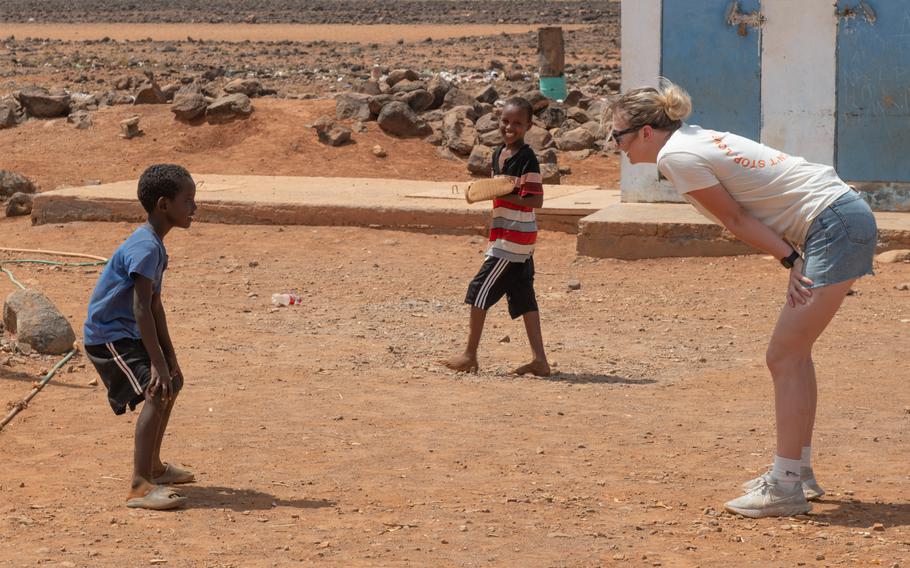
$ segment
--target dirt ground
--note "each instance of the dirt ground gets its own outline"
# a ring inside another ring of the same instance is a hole
[[[187,384],[172,417],[163,457],[195,470],[199,482],[184,488],[190,504],[178,512],[160,513],[125,509],[135,415],[113,416],[91,364],[80,353],[0,435],[0,567],[514,566],[519,567],[638,566],[723,567],[908,566],[910,554],[907,453],[910,401],[906,386],[910,316],[910,264],[877,265],[877,276],[860,281],[815,350],[820,390],[815,466],[827,495],[807,517],[754,521],[721,512],[741,483],[763,471],[773,455],[774,419],[764,348],[783,300],[786,273],[763,256],[622,261],[577,257],[574,236],[543,231],[535,258],[545,341],[557,374],[549,379],[510,376],[509,371],[530,357],[523,326],[498,305],[488,318],[478,375],[453,374],[432,362],[462,349],[467,330],[466,284],[481,264],[485,238],[351,228],[201,225],[169,235],[164,301]],[[115,106],[93,112],[94,127],[81,132],[58,120],[32,120],[0,133],[0,168],[21,171],[45,189],[134,178],[150,163],[173,160],[199,173],[353,176],[435,180],[467,179],[463,161],[442,159],[426,141],[392,139],[371,123],[343,148],[323,147],[306,124],[335,110],[333,100],[255,99],[252,118],[224,126],[175,123],[167,106]],[[377,51],[350,45],[179,43],[174,50],[159,42],[103,43],[19,39],[0,47],[0,95],[28,84],[101,86],[143,62],[171,79],[234,60],[281,90],[301,89],[322,98],[331,90],[326,81],[278,78],[282,66],[372,65]],[[441,70],[444,65],[485,68],[497,47],[510,63],[533,64],[532,34],[385,45],[379,54],[389,64]],[[24,218],[0,218],[0,246],[63,250],[109,256],[134,228],[121,222],[33,226]],[[98,269],[11,265],[17,279],[48,294],[79,334]],[[618,70],[616,2],[585,2],[606,15],[596,26],[568,33],[579,81]],[[59,358],[0,352],[0,404],[18,401]],[[618,185],[617,157],[597,154],[571,165],[562,183]],[[10,19],[45,21],[56,4],[16,0]],[[272,308],[270,294],[296,290],[306,299],[300,308]],[[118,121],[138,113],[145,136],[120,140]],[[295,2],[273,0],[263,21],[277,21]],[[224,21],[243,21],[251,2],[235,0]],[[67,21],[98,21],[90,9],[106,3],[88,2]],[[496,23],[494,11],[456,21]],[[547,2],[545,18],[562,10],[571,3]],[[16,288],[0,273],[0,298]],[[384,145],[389,158],[373,157],[373,144]],[[159,17],[151,7],[132,21]]]
[[[133,415],[113,416],[86,360],[80,356],[0,435],[0,515],[0,566],[294,566],[794,566],[905,565],[910,553],[910,514],[906,447],[910,405],[906,392],[908,293],[895,288],[910,279],[910,265],[880,265],[877,276],[861,281],[816,349],[821,388],[816,469],[829,494],[806,518],[752,521],[717,513],[742,481],[763,470],[773,451],[773,415],[762,351],[783,297],[784,271],[762,256],[629,262],[575,257],[573,236],[554,233],[540,235],[537,282],[546,342],[559,374],[551,379],[515,378],[507,372],[530,355],[522,327],[499,306],[491,314],[483,342],[480,375],[458,375],[431,363],[462,348],[466,332],[465,286],[482,259],[482,237],[429,235],[347,228],[198,225],[167,237],[171,264],[165,282],[165,301],[188,386],[178,402],[165,443],[165,458],[193,467],[200,481],[184,490],[192,501],[179,513],[130,511],[122,505],[130,467]],[[3,243],[108,255],[132,230],[127,224],[70,224],[33,227],[24,219],[0,220]],[[20,281],[45,291],[79,330],[98,270],[13,268]],[[0,401],[18,400],[57,358],[6,356],[1,365]],[[295,289],[306,298],[302,308],[272,309],[270,293]],[[567,280],[579,279],[582,290],[568,292]],[[0,295],[15,289],[3,278]]]

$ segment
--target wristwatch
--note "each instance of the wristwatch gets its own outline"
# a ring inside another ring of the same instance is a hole
[[[799,251],[794,250],[789,256],[780,259],[780,262],[783,267],[790,269],[793,267],[794,263],[800,256]]]

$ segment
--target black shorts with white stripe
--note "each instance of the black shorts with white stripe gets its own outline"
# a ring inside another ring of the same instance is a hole
[[[533,285],[534,277],[533,256],[524,262],[511,262],[504,259],[488,256],[477,274],[469,285],[464,303],[486,310],[498,302],[504,294],[507,298],[509,315],[514,319],[519,317],[526,313],[539,310]]]
[[[115,414],[124,414],[128,405],[131,411],[144,400],[144,393],[151,379],[151,365],[149,356],[141,340],[125,338],[111,343],[96,345],[85,345],[84,350],[98,372],[108,392],[108,400]]]

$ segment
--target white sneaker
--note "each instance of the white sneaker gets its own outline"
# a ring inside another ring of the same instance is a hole
[[[812,468],[800,467],[800,477],[803,490],[807,500],[811,501],[820,499],[825,493],[824,489],[817,482]]]
[[[812,468],[800,467],[800,477],[802,488],[807,500],[811,501],[820,499],[826,493],[824,489],[820,487],[816,479]],[[770,469],[763,474],[746,482],[741,485],[743,491],[747,493],[764,483],[768,482],[773,478]]]
[[[772,517],[784,517],[805,514],[811,511],[811,505],[807,500],[800,484],[792,483],[792,488],[785,488],[784,484],[778,483],[775,479],[763,480],[759,485],[744,495],[725,504],[725,510],[751,518]]]

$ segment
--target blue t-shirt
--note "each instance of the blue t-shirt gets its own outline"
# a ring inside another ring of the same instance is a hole
[[[136,229],[128,239],[119,246],[103,270],[89,301],[88,313],[84,326],[84,344],[89,345],[100,345],[125,338],[142,339],[133,311],[133,288],[136,275],[140,275],[153,281],[155,292],[160,293],[164,274],[168,260],[166,250],[161,240],[150,225],[146,224]]]

